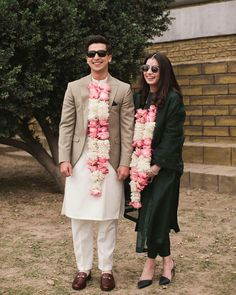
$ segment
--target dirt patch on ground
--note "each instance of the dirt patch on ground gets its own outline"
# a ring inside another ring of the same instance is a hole
[[[0,294],[15,295],[56,295],[79,294],[71,289],[71,282],[76,271],[69,220],[60,214],[63,195],[56,193],[56,187],[45,170],[33,159],[23,152],[18,151],[12,148],[0,146],[0,229]],[[172,253],[177,266],[175,280],[167,289],[162,289],[158,284],[158,279],[161,273],[160,257],[157,261],[157,270],[153,285],[143,290],[138,290],[136,284],[142,269],[145,259],[145,255],[135,253],[135,240],[134,223],[126,219],[120,220],[118,240],[115,256],[114,271],[117,287],[110,294],[126,295],[133,294],[200,295],[234,295],[236,286],[235,255],[235,196],[223,194],[211,193],[199,190],[191,190],[181,189],[179,216],[181,233],[171,235],[172,245]],[[79,293],[92,295],[104,294],[99,287],[99,279],[100,273],[97,267],[97,258],[95,260],[92,279],[87,288]]]

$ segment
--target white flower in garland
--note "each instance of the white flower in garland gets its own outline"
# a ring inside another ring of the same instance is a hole
[[[87,155],[88,161],[88,167],[91,173],[92,185],[91,191],[91,195],[96,196],[96,197],[101,196],[102,190],[102,186],[105,176],[108,172],[110,144],[109,141],[108,119],[109,115],[109,98],[110,88],[109,84],[105,83],[98,84],[94,82],[91,82],[88,87],[89,87],[89,94],[88,117],[88,151]]]
[[[109,115],[109,111],[107,106],[108,106],[106,101],[100,101],[99,104],[99,108],[97,110],[98,119],[101,120],[105,120],[107,119]]]
[[[135,127],[134,133],[134,137],[133,139],[134,141],[141,140],[143,136],[144,128],[145,130],[145,125],[139,122],[136,122]]]
[[[99,141],[98,144],[98,152],[101,158],[109,158],[110,142],[107,140],[102,140],[104,141]]]
[[[92,120],[97,117],[97,112],[99,104],[99,101],[96,99],[92,99],[89,101],[88,112],[88,120]]]
[[[145,187],[148,184],[151,159],[152,153],[151,146],[155,124],[157,108],[155,105],[151,105],[149,109],[138,109],[136,115],[135,114],[136,120],[134,133],[133,144],[134,150],[132,154],[131,164],[130,165],[131,169],[130,174],[131,182],[130,180],[131,196],[131,200],[130,204],[135,208],[139,208],[142,206],[140,201],[141,197],[140,193]]]

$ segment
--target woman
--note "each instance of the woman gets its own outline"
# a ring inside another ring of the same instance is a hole
[[[138,282],[138,288],[143,288],[152,284],[153,277],[155,272],[156,264],[155,258],[159,255],[162,257],[163,267],[163,272],[158,284],[162,285],[169,284],[172,280],[174,275],[175,265],[170,253],[170,246],[169,233],[172,228],[177,233],[179,230],[177,219],[177,214],[179,195],[180,178],[183,172],[182,149],[184,140],[183,129],[185,117],[185,111],[180,88],[178,84],[171,64],[168,58],[159,52],[148,56],[145,60],[142,69],[141,85],[140,90],[134,97],[136,108],[141,108],[151,112],[154,108],[155,114],[154,124],[150,146],[149,169],[147,174],[149,182],[145,184],[145,173],[141,181],[137,176],[139,172],[132,173],[132,162],[131,165],[131,197],[131,205],[137,208],[141,207],[139,213],[136,229],[137,233],[137,241],[136,250],[138,253],[147,251],[147,258],[140,278]],[[140,145],[134,152],[136,156],[142,154]],[[137,186],[141,195],[140,203],[137,199]],[[138,120],[136,112],[136,125]],[[148,151],[143,154],[148,156]]]

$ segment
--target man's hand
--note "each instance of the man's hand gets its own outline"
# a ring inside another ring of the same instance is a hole
[[[61,163],[60,166],[60,171],[63,176],[66,177],[72,176],[72,166],[70,162],[69,161],[65,161]]]
[[[125,180],[129,175],[129,167],[125,166],[119,166],[117,170],[118,178],[118,180]]]

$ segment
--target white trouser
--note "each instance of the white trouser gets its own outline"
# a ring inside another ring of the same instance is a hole
[[[71,219],[74,250],[76,259],[77,267],[79,271],[83,271],[85,272],[92,269],[93,259],[93,226],[95,221],[91,220],[87,220]],[[117,233],[118,219],[113,220],[97,221],[96,222],[98,225],[97,246],[98,254],[98,268],[102,271],[111,271],[113,263],[113,253],[115,248],[116,242]]]

